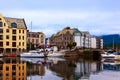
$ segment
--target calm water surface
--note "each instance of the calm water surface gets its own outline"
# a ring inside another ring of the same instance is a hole
[[[85,60],[78,58],[80,59],[76,59],[66,58],[68,59],[62,58],[53,58],[50,57],[46,58],[0,58],[0,80],[119,80],[120,78],[120,62],[107,62],[93,61]]]

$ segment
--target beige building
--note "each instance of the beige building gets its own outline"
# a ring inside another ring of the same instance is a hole
[[[30,44],[30,42],[34,44],[34,45],[39,44],[45,44],[45,34],[41,32],[29,32],[28,30],[27,35],[27,40]]]
[[[16,53],[17,51],[21,52],[26,50],[26,39],[27,35],[26,37],[27,33],[27,29],[24,19],[17,18],[3,17],[0,13],[0,53],[7,53],[5,54]]]

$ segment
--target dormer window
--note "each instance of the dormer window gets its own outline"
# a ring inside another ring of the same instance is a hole
[[[11,23],[11,27],[13,28],[17,28],[17,24],[15,23]]]

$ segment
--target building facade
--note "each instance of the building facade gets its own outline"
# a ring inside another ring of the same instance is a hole
[[[102,39],[99,37],[94,36],[96,37],[91,37],[91,48],[96,49],[103,49],[103,39]]]
[[[77,45],[75,46],[82,49],[96,48],[101,49],[102,43],[102,41],[100,41],[101,39],[97,37],[94,39],[95,38],[91,38],[91,36],[89,32],[87,31],[81,31],[76,28],[71,29],[70,27],[67,27],[62,30],[51,36],[50,40],[50,44],[52,44],[58,46],[60,48],[66,49],[67,48],[67,44],[71,42],[76,42]]]
[[[73,31],[75,30],[71,29],[69,28],[71,27],[68,27],[64,28],[64,29],[60,31],[55,34],[52,35],[50,39],[50,43],[51,45],[55,45],[58,46],[59,49],[63,49],[67,48],[67,44],[71,42],[73,42]]]
[[[41,32],[29,32],[28,30],[27,35],[27,39],[28,43],[31,43],[35,45],[45,44],[45,34]]]
[[[26,41],[27,35],[26,37],[27,33],[26,35],[27,31],[27,27],[25,23],[24,19],[17,18],[3,17],[0,13],[0,52],[3,53],[9,54],[12,53],[16,53],[17,51],[21,52],[26,50]]]

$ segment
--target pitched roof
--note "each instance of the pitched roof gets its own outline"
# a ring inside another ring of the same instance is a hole
[[[4,17],[5,21],[7,22],[9,27],[11,27],[11,23],[16,23],[17,24],[17,28],[26,28],[27,30],[27,27],[25,23],[24,19],[16,18]]]

